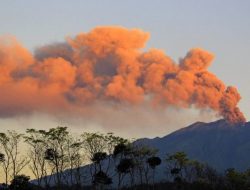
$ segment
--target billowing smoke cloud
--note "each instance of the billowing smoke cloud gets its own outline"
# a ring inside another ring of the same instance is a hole
[[[152,49],[143,53],[142,49],[149,37],[148,33],[135,29],[130,30],[122,27],[98,27],[87,33],[81,33],[73,38],[69,38],[63,43],[58,43],[38,48],[33,55],[13,38],[9,37],[0,39],[0,117],[8,117],[37,112],[55,114],[65,113],[79,115],[85,115],[91,105],[98,105],[101,101],[103,105],[125,106],[134,107],[140,105],[149,104],[156,109],[164,109],[168,107],[184,108],[195,107],[201,110],[210,109],[232,123],[245,122],[245,118],[237,106],[240,96],[235,87],[228,87],[212,73],[207,70],[214,57],[210,52],[197,48],[191,49],[183,59],[177,64],[160,50]]]

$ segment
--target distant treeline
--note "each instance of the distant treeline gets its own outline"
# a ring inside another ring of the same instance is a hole
[[[5,181],[0,187],[0,189],[22,190],[49,189],[61,190],[68,189],[72,190],[91,189],[163,189],[182,189],[193,190],[197,189],[208,190],[212,189],[229,190],[239,190],[250,189],[250,170],[243,172],[239,172],[232,168],[227,170],[222,174],[207,165],[191,159],[183,152],[178,152],[161,157],[158,157],[157,150],[151,147],[122,138],[111,133],[106,134],[85,132],[80,135],[73,135],[68,131],[67,127],[59,127],[46,130],[27,129],[25,134],[21,134],[14,131],[8,131],[5,133],[0,133],[0,152],[1,180]],[[164,181],[160,181],[156,178],[159,168],[164,169],[165,173]],[[34,181],[30,181],[30,175],[33,174]],[[85,170],[82,169],[85,165]],[[27,170],[30,171],[28,175]]]

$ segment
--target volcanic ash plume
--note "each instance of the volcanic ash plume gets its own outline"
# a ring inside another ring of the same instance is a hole
[[[98,27],[87,33],[81,33],[72,38],[68,38],[65,42],[48,45],[36,49],[33,55],[12,37],[0,38],[0,117],[7,117],[34,112],[39,112],[52,114],[64,113],[79,114],[85,114],[88,108],[101,102],[115,106],[124,105],[133,107],[143,104],[151,104],[154,109],[164,109],[168,107],[186,108],[193,107],[200,109],[211,109],[231,123],[245,122],[245,118],[237,106],[240,96],[235,87],[227,86],[213,74],[207,70],[214,57],[210,52],[197,48],[191,49],[183,59],[177,64],[160,50],[154,49],[145,52],[141,51],[149,37],[148,33],[135,29],[130,30],[122,27]]]

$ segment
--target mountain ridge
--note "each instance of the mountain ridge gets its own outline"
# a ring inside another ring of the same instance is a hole
[[[230,167],[233,167],[239,170],[244,170],[248,165],[250,168],[250,162],[246,159],[250,157],[250,121],[243,124],[230,124],[224,120],[219,120],[210,123],[198,122],[192,124],[184,128],[180,129],[161,138],[147,139],[137,140],[139,142],[158,149],[159,151],[159,156],[164,157],[168,154],[173,153],[179,151],[184,151],[191,159],[195,159],[208,164],[220,171],[222,171]]]

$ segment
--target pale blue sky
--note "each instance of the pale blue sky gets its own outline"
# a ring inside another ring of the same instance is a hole
[[[0,3],[0,34],[11,34],[16,36],[25,46],[31,50],[40,45],[63,40],[66,35],[74,35],[80,32],[86,32],[96,26],[103,25],[119,25],[131,28],[140,28],[151,33],[151,37],[147,46],[163,49],[167,54],[176,60],[185,55],[188,50],[193,47],[201,47],[214,53],[216,58],[210,70],[214,72],[221,79],[227,84],[237,86],[242,96],[240,107],[250,121],[250,65],[249,61],[250,51],[250,0],[244,0],[152,0],[88,0],[44,0],[40,1],[36,0],[2,0]]]

